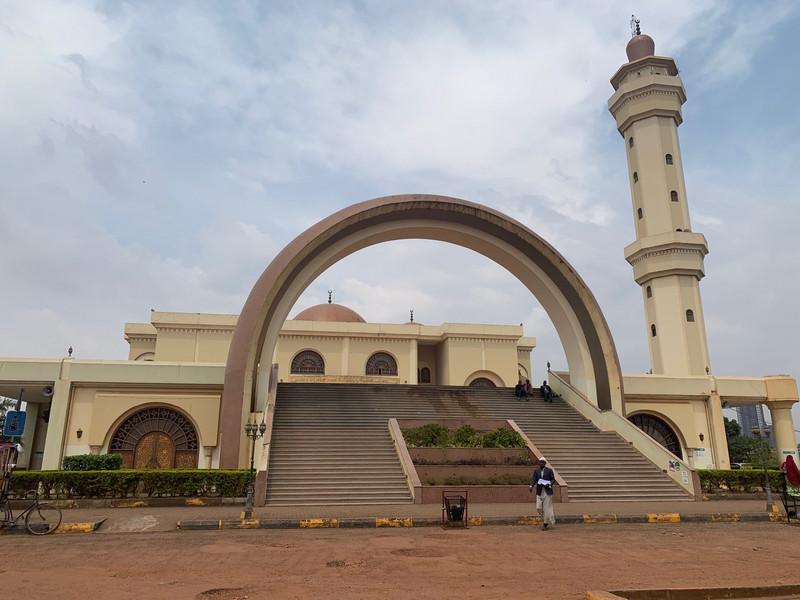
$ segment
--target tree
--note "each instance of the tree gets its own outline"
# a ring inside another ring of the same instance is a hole
[[[735,420],[724,417],[724,423],[726,436],[729,441],[732,437],[741,436],[742,432],[741,425]]]
[[[726,434],[730,463],[736,463],[753,462],[753,458],[758,449],[756,440],[741,435],[742,430],[740,424],[735,420],[724,417],[724,423]]]

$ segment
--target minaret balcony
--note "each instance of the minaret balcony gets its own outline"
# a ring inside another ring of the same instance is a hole
[[[699,280],[704,276],[704,256],[709,252],[705,237],[701,233],[687,232],[667,232],[638,240],[625,248],[625,258],[633,268],[635,281],[641,285],[654,278],[675,275],[687,275],[692,276]]]

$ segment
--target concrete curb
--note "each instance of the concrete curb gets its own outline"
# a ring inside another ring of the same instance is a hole
[[[359,518],[271,519],[233,520],[186,520],[177,522],[176,529],[180,531],[236,529],[303,529],[326,528],[393,528],[442,526],[442,518],[380,518]],[[742,522],[786,522],[786,516],[781,513],[715,513],[703,514],[651,513],[639,515],[560,515],[557,519],[557,524],[612,524],[619,523]],[[518,516],[516,517],[469,517],[467,526],[517,525],[526,526],[543,524],[540,516]],[[448,526],[464,526],[462,522]]]
[[[74,523],[61,523],[56,530],[52,532],[52,535],[63,534],[90,533],[99,529],[106,519],[94,522]],[[24,524],[19,524],[14,527],[0,529],[0,535],[14,535],[21,534],[30,535]]]

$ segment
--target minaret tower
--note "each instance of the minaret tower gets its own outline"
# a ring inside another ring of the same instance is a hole
[[[615,91],[608,104],[624,142],[629,172],[636,241],[625,248],[625,258],[633,268],[635,281],[641,286],[645,309],[652,373],[678,376],[705,375],[710,364],[698,281],[704,276],[704,256],[709,252],[703,234],[692,233],[677,130],[682,121],[681,107],[687,98],[673,58],[655,56],[655,42],[648,36],[640,33],[638,20],[632,19],[632,38],[626,48],[628,61],[610,78]]]

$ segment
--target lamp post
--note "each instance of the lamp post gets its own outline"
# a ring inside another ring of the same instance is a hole
[[[751,427],[751,433],[759,440],[759,449],[765,480],[766,504],[766,510],[770,512],[773,510],[773,500],[771,486],[766,464],[766,457],[764,451],[764,441],[769,439],[770,432],[769,428],[764,427],[763,423],[759,422],[759,425]]]
[[[248,438],[251,442],[251,455],[250,466],[248,474],[247,491],[246,502],[243,514],[243,519],[253,519],[254,470],[254,462],[255,442],[259,439],[263,437],[267,426],[263,420],[259,425],[254,421],[246,423],[244,427],[245,432]]]

